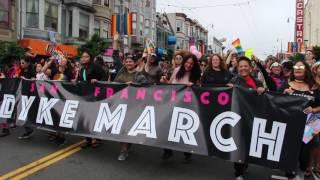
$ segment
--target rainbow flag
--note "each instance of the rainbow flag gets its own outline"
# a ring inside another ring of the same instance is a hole
[[[113,38],[116,33],[120,33],[120,17],[121,19],[120,15],[114,14],[112,16],[112,24],[111,33]]]
[[[288,53],[293,53],[302,52],[303,48],[303,43],[301,42],[288,42]]]
[[[241,45],[240,39],[239,38],[237,39],[236,40],[232,42],[232,44],[238,53],[240,53],[244,52]]]
[[[125,14],[124,17],[124,35],[130,35],[128,36],[132,35],[132,14],[133,13],[129,12]]]

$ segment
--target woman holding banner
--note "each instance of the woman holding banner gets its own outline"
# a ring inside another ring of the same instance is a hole
[[[313,89],[315,83],[309,66],[305,61],[299,60],[294,63],[293,69],[294,67],[293,73],[290,78],[290,82],[288,83],[286,88],[283,93],[296,96],[302,96],[308,98],[310,101],[310,107],[309,107],[304,110],[305,113],[309,113],[314,111],[311,107],[314,107],[315,93]],[[313,139],[312,141],[307,144],[302,143],[301,149],[299,157],[299,163],[300,169],[304,172],[306,177],[310,177],[312,174],[312,166],[311,161],[312,157],[311,154],[316,144],[317,144],[316,139]],[[296,172],[291,172],[286,174],[287,175],[288,179],[292,179],[296,176]]]
[[[20,59],[20,67],[21,71],[20,72],[19,77],[23,79],[35,79],[36,77],[36,73],[33,67],[32,62],[32,58],[30,57],[27,57]],[[25,126],[24,128],[26,132],[17,138],[23,140],[31,138],[32,135],[34,131],[30,126]]]
[[[233,78],[231,80],[229,85],[231,86],[235,85],[251,89],[254,89],[260,96],[265,90],[263,87],[263,83],[258,80],[254,78],[250,75],[253,69],[250,58],[244,57],[240,57],[237,63],[238,64],[237,68],[239,74]],[[248,167],[248,164],[242,163],[234,163],[235,175],[235,176],[237,180],[241,180],[243,179]]]
[[[8,123],[6,122],[2,123],[0,123],[0,129],[2,129],[2,132],[0,133],[0,137],[5,137],[9,135],[10,135],[10,127]],[[6,78],[4,74],[4,73],[1,72],[0,75],[0,79]]]
[[[159,83],[160,80],[162,75],[163,74],[161,69],[159,65],[159,61],[156,58],[156,54],[154,53],[152,53],[147,56],[147,61],[144,67],[144,71],[152,78],[154,83]]]
[[[149,83],[143,72],[137,72],[136,68],[138,59],[142,58],[140,56],[142,55],[134,55],[128,54],[125,59],[124,63],[124,67],[120,70],[115,79],[114,82],[125,83],[129,85],[133,83]],[[120,161],[123,161],[127,159],[129,154],[128,153],[131,146],[131,144],[127,143],[120,143],[121,145],[120,153],[118,157],[119,162]]]
[[[183,84],[189,86],[195,85],[200,83],[201,71],[199,65],[198,60],[196,56],[190,53],[191,54],[186,54],[183,59],[181,67],[177,67],[174,71],[169,81],[166,77],[167,76],[162,76],[161,80],[160,81],[161,83],[178,84]],[[165,149],[163,154],[162,157],[163,160],[167,160],[173,156],[173,151],[169,149]],[[192,154],[190,153],[185,152],[184,154],[186,163],[190,162]]]
[[[315,97],[315,101],[308,107],[303,111],[308,114],[309,114],[314,117],[316,117],[317,121],[319,121],[320,105],[320,63],[315,63],[312,67],[311,69],[315,82],[313,89],[315,91],[314,95]],[[317,134],[313,136],[313,140],[314,146],[311,157],[313,168],[313,172],[319,179],[320,177],[320,145],[319,138],[320,140],[319,134]],[[306,62],[306,63],[310,64],[307,62]],[[318,122],[313,122],[316,123]]]
[[[229,83],[232,78],[232,74],[228,71],[227,72],[226,66],[221,56],[217,54],[213,54],[209,59],[208,66],[203,75],[201,79],[201,84],[206,85],[224,86]]]
[[[88,50],[84,50],[81,57],[80,62],[82,66],[79,73],[78,77],[78,81],[87,82],[94,84],[95,83],[98,81],[107,81],[107,75],[103,69],[98,65],[93,62],[94,59],[92,55]],[[86,138],[86,142],[81,146],[84,148],[91,146],[94,148],[100,146],[101,142],[99,139]]]

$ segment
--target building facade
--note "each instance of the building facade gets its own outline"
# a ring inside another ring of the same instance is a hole
[[[175,35],[173,34],[175,33],[172,26],[173,25],[171,25],[167,15],[165,14],[157,13],[156,30],[156,47],[164,49],[168,49],[172,47],[170,45],[169,47],[168,40],[169,36]]]
[[[215,37],[213,37],[213,42],[211,48],[211,53],[222,54],[223,50],[223,43],[220,41]]]
[[[17,27],[16,16],[17,13],[16,8],[16,2],[12,0],[1,0],[0,3],[0,41],[15,41],[16,39],[16,25]]]
[[[60,37],[61,33],[62,27],[61,28],[62,21],[61,17],[62,5],[61,1],[45,0],[19,0],[19,13],[18,17],[19,25],[17,26],[18,34],[18,39],[25,39],[23,38],[50,40],[49,36],[49,32],[55,32],[57,33],[56,37],[57,41],[61,41]]]
[[[95,11],[92,0],[15,0],[17,12],[16,13],[16,31],[18,43],[24,47],[31,47],[33,52],[39,55],[47,55],[51,53],[48,51],[59,46],[64,49],[64,53],[71,56],[76,56],[77,52],[77,48],[71,45],[80,45],[85,43],[94,33],[94,29]],[[67,45],[64,44],[71,44]]]
[[[129,50],[135,50],[139,49],[139,50],[143,49],[146,38],[150,38],[154,43],[156,39],[156,0],[115,0],[114,3],[113,13],[118,14],[123,14],[128,11],[132,12],[132,28],[133,32],[132,36],[122,36],[123,44],[123,48],[127,53]]]
[[[93,0],[93,6],[95,10],[94,29],[94,33],[98,34],[101,38],[111,41],[112,40],[111,35],[112,11],[112,7],[114,7],[114,1],[112,0]]]
[[[305,42],[308,47],[316,46],[316,45],[320,46],[320,1],[318,0],[308,0],[308,1],[305,6],[304,15],[304,38]]]
[[[176,38],[177,38],[177,42],[175,48],[177,50],[189,50],[190,46],[195,45],[200,52],[205,53],[208,46],[208,32],[197,20],[193,20],[189,18],[183,13],[168,13],[168,18],[175,32]]]
[[[93,0],[64,0],[64,3],[62,9],[62,14],[61,12],[62,19],[61,24],[63,28],[61,30],[62,38],[62,42],[70,44],[79,45],[83,44],[87,40],[95,33],[94,29],[95,15],[96,10],[94,9],[93,4]]]

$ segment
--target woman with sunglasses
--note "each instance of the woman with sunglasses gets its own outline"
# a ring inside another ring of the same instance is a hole
[[[320,68],[320,63],[318,62],[314,64],[313,64],[311,69],[315,82],[315,84],[313,88],[315,92],[315,100],[314,105],[311,105],[307,107],[304,111],[304,112],[308,114],[310,113],[315,114],[319,114],[320,112]],[[312,158],[310,158],[314,161],[312,162],[313,168],[313,173],[318,177],[316,178],[320,178],[320,144],[319,140],[320,138],[319,134],[314,137],[314,141],[313,142],[315,146],[314,147],[312,153]],[[310,64],[307,62],[306,62],[306,63]]]
[[[179,52],[177,53],[176,53],[173,59],[172,64],[173,65],[173,69],[177,68],[181,66],[183,60],[183,56],[184,52]]]
[[[217,54],[215,54],[211,56],[209,60],[208,66],[205,71],[201,79],[201,84],[203,85],[207,85],[224,86],[229,83],[233,76],[232,75],[228,70],[227,72],[226,66],[221,56]]]
[[[315,92],[313,89],[315,82],[312,75],[311,70],[309,66],[305,61],[299,60],[294,63],[293,70],[294,68],[293,73],[290,78],[290,82],[288,83],[287,87],[284,91],[285,95],[286,94],[297,96],[302,96],[308,98],[310,101],[310,106],[314,108],[315,100]],[[300,168],[304,173],[305,171],[305,176],[308,177],[312,175],[311,157],[311,153],[314,148],[315,144],[317,144],[316,139],[313,139],[312,141],[307,144],[302,143],[299,158],[299,164]],[[290,180],[294,178],[295,176],[295,172],[291,172],[286,174],[286,175]],[[310,108],[308,108],[303,111],[306,113],[310,111]]]
[[[167,80],[165,76],[162,77],[160,82],[162,83],[175,84],[183,84],[189,86],[191,86],[195,84],[199,84],[200,80],[201,72],[199,65],[198,60],[196,56],[190,53],[191,54],[186,54],[183,59],[181,66],[175,69],[170,79],[171,80]],[[169,149],[165,149],[163,154],[162,157],[163,160],[167,160],[171,158],[173,155],[173,151]],[[190,153],[184,153],[186,163],[190,162],[192,154]]]
[[[21,71],[20,72],[19,77],[23,79],[35,79],[36,77],[36,73],[32,65],[32,58],[27,56],[27,57],[21,59],[20,62],[20,67]],[[23,140],[27,139],[30,139],[34,131],[32,127],[28,126],[25,126],[24,128],[26,132],[17,138]]]
[[[83,50],[82,53],[80,60],[80,62],[82,66],[79,72],[78,79],[76,80],[83,82],[87,82],[93,84],[97,82],[98,81],[108,81],[106,72],[102,69],[102,67],[94,63],[94,59],[92,54],[91,54],[89,50]],[[98,147],[101,145],[101,141],[97,139],[90,138],[86,138],[85,140],[85,144],[84,142],[81,147],[84,148],[85,148],[90,146],[94,148]],[[64,67],[65,63],[63,61],[61,65],[63,65]]]
[[[201,59],[199,63],[201,71],[201,78],[203,76],[207,68],[208,64],[208,61],[209,63],[211,58],[209,55],[208,57]]]

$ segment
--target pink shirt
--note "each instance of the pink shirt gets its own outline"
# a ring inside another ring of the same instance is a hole
[[[170,83],[173,84],[187,84],[192,83],[189,80],[190,76],[190,72],[185,72],[184,76],[180,79],[177,79],[176,76],[178,72],[180,69],[180,67],[176,67],[178,68],[175,68],[172,75],[170,79]]]

